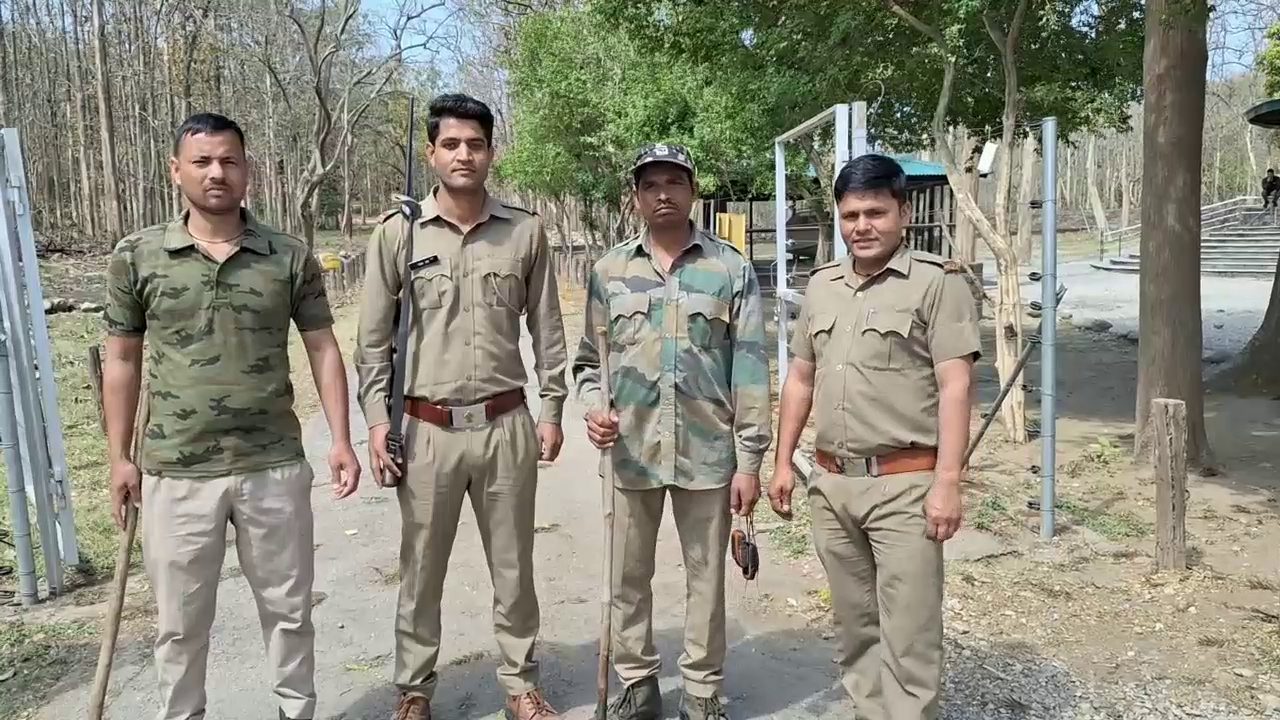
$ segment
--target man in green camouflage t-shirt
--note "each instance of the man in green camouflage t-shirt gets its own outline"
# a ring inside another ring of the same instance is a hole
[[[614,664],[625,689],[609,709],[612,720],[657,720],[663,716],[658,681],[661,660],[652,640],[652,590],[656,544],[666,496],[669,492],[687,574],[685,650],[679,662],[685,685],[678,716],[684,720],[722,720],[726,717],[720,696],[725,655],[725,568],[732,513],[749,517],[760,494],[758,471],[771,441],[770,388],[761,295],[753,265],[734,247],[693,227],[689,219],[694,195],[694,167],[684,147],[657,144],[642,151],[633,167],[636,206],[648,227],[645,233],[608,251],[595,265],[589,280],[585,331],[573,367],[580,397],[590,410],[586,416],[590,441],[605,452],[616,476],[614,567],[620,568],[613,598]],[[607,415],[600,412],[600,353],[610,353],[612,408]],[[596,328],[607,328],[608,348],[597,347]]]
[[[281,719],[308,720],[315,716],[314,631],[310,616],[314,570],[311,466],[304,457],[299,420],[294,413],[288,351],[290,323],[301,333],[332,437],[329,459],[335,498],[347,497],[357,489],[360,467],[350,444],[347,379],[318,263],[304,243],[261,224],[242,205],[249,175],[242,130],[220,114],[197,114],[178,129],[170,165],[172,178],[188,202],[180,218],[143,229],[119,241],[109,263],[105,322],[107,334],[103,392],[111,466],[111,492],[117,524],[123,525],[126,503],[140,504],[144,559],[158,605],[155,657],[162,706],[157,720],[205,718],[207,653],[229,522],[235,525],[238,558],[256,601],[275,682],[275,697]],[[149,417],[140,458],[130,457],[134,424],[146,336]]]

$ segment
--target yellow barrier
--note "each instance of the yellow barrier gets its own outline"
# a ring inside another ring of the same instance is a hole
[[[734,245],[741,252],[746,253],[745,215],[740,213],[716,213],[716,233],[718,237]]]
[[[319,253],[318,259],[320,264],[325,271],[335,271],[340,269],[342,265],[342,259],[338,254],[329,252]]]

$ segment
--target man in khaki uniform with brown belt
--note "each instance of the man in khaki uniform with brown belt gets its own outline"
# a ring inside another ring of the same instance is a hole
[[[851,257],[822,266],[812,273],[791,339],[791,359],[781,397],[775,473],[768,493],[776,513],[789,519],[794,479],[791,460],[811,409],[815,411],[816,467],[808,485],[813,537],[830,584],[834,612],[839,625],[843,682],[862,720],[936,720],[943,664],[943,543],[958,530],[961,520],[961,464],[969,440],[972,366],[982,350],[972,294],[958,266],[938,256],[909,249],[902,234],[910,216],[903,169],[889,157],[866,154],[849,162],[838,175],[834,189],[841,229]]]
[[[405,474],[397,488],[402,518],[401,581],[396,627],[395,682],[401,693],[394,720],[429,720],[441,639],[441,595],[463,501],[469,495],[483,542],[494,588],[494,627],[501,658],[497,679],[507,694],[506,713],[513,720],[550,720],[559,717],[539,692],[534,646],[541,618],[533,578],[534,508],[539,459],[555,460],[562,442],[561,413],[567,390],[564,374],[567,356],[557,289],[541,220],[532,213],[500,203],[486,192],[485,182],[492,157],[493,115],[483,103],[462,94],[435,97],[428,112],[428,157],[440,182],[422,202],[422,216],[412,229],[411,293],[412,303],[405,392]],[[387,453],[392,344],[399,293],[404,280],[404,216],[388,212],[370,237],[355,362],[359,375],[359,399],[370,429],[370,449],[374,475],[381,484],[384,472],[398,473]],[[536,424],[524,400],[526,373],[519,346],[521,314],[532,337],[541,399],[541,414]]]

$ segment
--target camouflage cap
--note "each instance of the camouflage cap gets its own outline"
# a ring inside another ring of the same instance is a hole
[[[661,143],[648,145],[639,151],[631,168],[631,173],[634,178],[641,167],[658,162],[672,163],[689,171],[691,175],[696,175],[696,169],[687,148],[681,145]]]

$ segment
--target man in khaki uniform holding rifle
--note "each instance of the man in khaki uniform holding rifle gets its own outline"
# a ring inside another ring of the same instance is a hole
[[[503,204],[488,194],[484,185],[492,156],[493,115],[483,103],[464,95],[444,95],[432,101],[428,118],[428,157],[440,182],[421,203],[421,217],[407,229],[404,214],[387,212],[370,239],[355,361],[359,376],[359,400],[370,429],[370,451],[375,478],[382,483],[386,472],[396,476],[402,523],[394,681],[401,692],[394,720],[430,720],[441,640],[441,595],[464,497],[470,496],[494,584],[494,627],[501,658],[497,677],[507,695],[506,715],[513,720],[552,720],[558,716],[539,691],[534,646],[541,618],[533,580],[534,508],[539,459],[555,460],[562,444],[561,413],[567,390],[564,374],[567,358],[557,289],[541,219],[530,212]],[[400,292],[405,281],[410,284],[409,338],[405,384],[404,477],[388,452],[392,366],[391,347]],[[541,397],[541,415],[536,424],[525,402],[526,373],[519,345],[522,314],[532,337]],[[405,236],[412,244],[406,279]]]
[[[972,295],[959,265],[932,254],[910,250],[902,233],[912,211],[906,199],[905,174],[897,162],[883,155],[864,155],[849,162],[839,173],[834,189],[841,229],[850,256],[813,271],[791,338],[791,361],[781,397],[775,472],[768,495],[777,514],[790,519],[790,500],[795,484],[791,460],[811,409],[815,412],[817,466],[808,487],[814,541],[829,580],[841,640],[843,680],[860,720],[936,720],[943,665],[943,543],[960,528],[962,463],[970,432],[972,366],[982,351]]]

